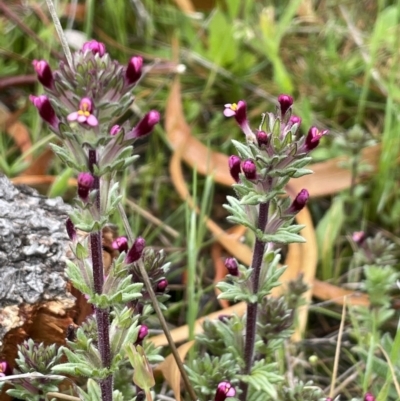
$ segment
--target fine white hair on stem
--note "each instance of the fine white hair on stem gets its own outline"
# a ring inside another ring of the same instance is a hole
[[[65,35],[59,19],[55,9],[54,4],[52,0],[46,0],[47,5],[53,21],[55,27],[61,42],[62,47],[68,63],[71,68],[72,68],[72,55]]]

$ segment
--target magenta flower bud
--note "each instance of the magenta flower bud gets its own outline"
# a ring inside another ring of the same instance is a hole
[[[364,401],[375,401],[375,398],[371,393],[367,392],[364,396]]]
[[[279,94],[278,101],[280,106],[281,114],[281,118],[283,119],[286,113],[290,108],[293,104],[293,99],[291,96],[282,94],[280,96]]]
[[[86,124],[92,127],[98,126],[98,121],[96,117],[92,114],[93,110],[93,105],[90,99],[85,97],[81,99],[79,106],[79,110],[71,113],[67,116],[67,120],[71,122],[76,121],[82,124]]]
[[[305,206],[309,198],[309,194],[307,190],[306,189],[302,189],[293,201],[291,205],[288,210],[289,215],[290,214],[295,214],[302,210]]]
[[[322,136],[326,135],[328,132],[327,130],[321,131],[320,131],[315,127],[311,127],[307,135],[305,142],[304,150],[308,152],[310,151],[317,147]]]
[[[291,125],[297,124],[300,125],[302,120],[300,117],[293,115],[292,115],[289,120],[289,123],[291,123]]]
[[[86,202],[90,191],[93,187],[94,183],[94,178],[91,173],[86,172],[82,172],[78,174],[77,185],[78,183],[78,195],[81,199],[82,200]]]
[[[254,162],[252,160],[248,159],[249,160],[245,160],[242,164],[242,169],[245,176],[248,180],[252,180],[256,179],[257,175],[256,166]]]
[[[110,135],[113,136],[118,135],[121,131],[121,127],[118,125],[114,125],[110,130]]]
[[[151,133],[155,126],[160,120],[160,114],[159,112],[155,110],[150,110],[152,111],[148,112],[128,136],[128,138],[138,138],[143,137]]]
[[[8,376],[12,374],[12,372],[11,368],[7,362],[5,361],[1,361],[0,364],[0,377]]]
[[[161,279],[157,284],[156,291],[161,293],[165,292],[165,291],[168,286],[168,281],[165,279]]]
[[[235,258],[229,257],[231,258],[226,258],[225,262],[224,263],[225,266],[228,271],[229,274],[233,276],[239,276],[239,273],[238,264]]]
[[[224,401],[229,397],[233,397],[237,394],[235,389],[230,382],[225,381],[218,383],[217,390],[215,396],[214,401]]]
[[[262,147],[264,145],[268,145],[269,139],[269,137],[267,133],[263,131],[257,131],[256,136],[259,148],[260,147]]]
[[[47,96],[45,95],[38,96],[30,95],[29,98],[32,103],[38,110],[39,114],[43,120],[51,126],[53,130],[58,131],[59,120],[55,113],[55,112]]]
[[[123,252],[127,252],[128,250],[128,242],[126,237],[121,236],[121,237],[116,238],[112,243],[112,248],[119,251],[120,253]]]
[[[218,320],[224,323],[225,323],[230,320],[233,316],[234,315],[226,315],[223,314],[218,316]]]
[[[225,104],[224,116],[229,117],[235,116],[234,117],[237,122],[241,127],[245,124],[247,123],[247,109],[246,104],[244,101],[240,100],[236,105],[236,103],[230,104]]]
[[[241,171],[241,160],[238,156],[234,155],[231,155],[228,160],[229,167],[230,173],[233,178],[236,181],[234,182],[239,182],[239,175]]]
[[[138,335],[136,340],[135,345],[141,344],[144,339],[148,334],[149,331],[147,326],[145,325],[141,325],[139,329]]]
[[[67,234],[69,238],[71,241],[75,241],[77,235],[75,227],[70,218],[69,217],[66,221],[66,226]]]
[[[104,44],[95,40],[91,40],[83,44],[82,49],[81,51],[84,52],[90,51],[94,54],[98,54],[101,57],[103,57],[106,52],[106,48]]]
[[[366,235],[364,231],[357,231],[359,232],[354,232],[352,235],[352,239],[357,245],[361,245],[364,241],[366,239]]]
[[[125,258],[125,262],[126,264],[130,264],[140,259],[142,253],[145,246],[145,241],[142,237],[138,237],[135,241],[132,246],[129,250]]]
[[[136,56],[131,58],[127,66],[125,74],[127,84],[130,85],[134,84],[138,81],[142,74],[143,58],[139,56]]]
[[[45,87],[49,89],[52,89],[54,84],[54,80],[53,75],[51,69],[49,65],[46,61],[42,60],[38,61],[39,60],[33,60],[32,64],[37,74],[38,79],[41,84]]]

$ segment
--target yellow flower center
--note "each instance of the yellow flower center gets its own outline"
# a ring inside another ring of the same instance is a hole
[[[232,103],[234,104],[231,104],[230,109],[234,111],[236,111],[238,109],[238,105],[236,103]]]

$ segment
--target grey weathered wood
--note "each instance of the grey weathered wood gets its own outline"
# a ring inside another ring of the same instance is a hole
[[[0,174],[0,341],[15,323],[10,322],[12,311],[18,310],[18,305],[25,304],[33,305],[49,300],[70,301],[74,300],[66,289],[67,282],[64,275],[65,263],[69,241],[65,227],[65,222],[71,207],[63,202],[61,198],[49,199],[39,194],[34,190],[26,186],[16,187],[4,176]]]

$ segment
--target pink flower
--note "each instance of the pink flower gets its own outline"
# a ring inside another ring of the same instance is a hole
[[[317,147],[321,138],[328,133],[328,130],[320,131],[315,127],[311,127],[307,135],[304,146],[304,149],[307,153]]]
[[[255,142],[256,140],[255,136],[250,127],[248,123],[247,116],[247,107],[244,101],[240,100],[237,104],[235,103],[230,104],[225,104],[225,109],[223,113],[227,117],[234,117],[236,121],[246,136],[246,139],[251,142]]]
[[[104,56],[105,52],[106,54],[106,49],[104,44],[95,40],[91,40],[83,44],[82,48],[82,52],[90,51],[94,54],[99,54],[100,57]]]
[[[230,382],[225,381],[218,383],[217,390],[215,396],[214,401],[224,401],[228,397],[233,397],[237,394],[235,389]]]
[[[78,111],[72,113],[67,116],[68,121],[77,121],[82,124],[86,124],[90,126],[94,127],[98,125],[98,121],[96,117],[92,114],[93,108],[92,101],[88,98],[82,98],[80,102],[79,109]]]
[[[236,104],[236,103],[229,104],[225,104],[225,107],[224,114],[226,117],[230,117],[234,116],[236,120],[240,126],[247,120],[247,107],[245,102],[241,100]]]

